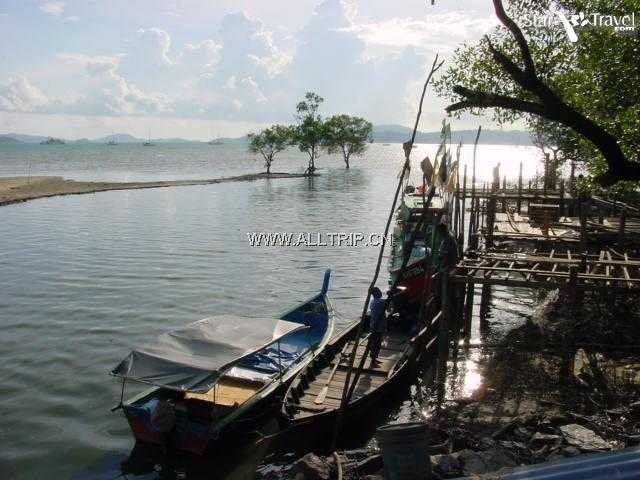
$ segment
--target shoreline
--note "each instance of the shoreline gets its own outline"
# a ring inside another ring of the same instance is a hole
[[[119,190],[133,190],[182,186],[206,185],[219,183],[256,181],[263,179],[296,178],[309,178],[310,174],[300,173],[277,173],[262,173],[248,174],[210,179],[177,180],[138,182],[98,182],[69,180],[59,176],[31,176],[0,177],[0,207],[38,199],[59,196],[86,194]]]

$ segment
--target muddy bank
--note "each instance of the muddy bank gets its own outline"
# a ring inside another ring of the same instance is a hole
[[[23,202],[36,199],[57,196],[84,194],[118,190],[128,190],[182,186],[204,185],[228,182],[254,181],[264,179],[296,178],[309,177],[309,174],[283,173],[257,173],[211,179],[140,182],[87,182],[70,180],[55,176],[19,177],[10,177],[0,178],[0,206]]]

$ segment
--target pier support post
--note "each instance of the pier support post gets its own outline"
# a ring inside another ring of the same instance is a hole
[[[522,188],[523,180],[522,176],[523,170],[523,164],[524,163],[520,162],[519,169],[518,188],[517,209],[517,213],[521,215],[522,201]]]
[[[564,179],[562,179],[560,183],[559,200],[559,204],[560,216],[565,216],[565,204],[564,200],[565,194],[565,186]]]
[[[471,336],[473,307],[474,297],[475,283],[467,283],[466,297],[464,307],[464,328],[465,344],[468,345],[470,341]]]
[[[449,351],[449,330],[451,310],[450,297],[450,285],[449,272],[441,272],[441,316],[439,324],[439,355],[440,359],[446,361]]]
[[[580,238],[581,250],[586,253],[587,250],[587,204],[585,200],[580,203]]]
[[[620,246],[624,245],[625,235],[626,224],[626,220],[627,212],[626,207],[623,207],[621,211],[620,218],[619,217],[618,239],[618,245]]]
[[[496,198],[492,195],[489,200],[487,207],[487,221],[486,226],[487,230],[486,243],[487,248],[493,248],[493,236],[495,223],[496,207]]]
[[[467,191],[466,187],[467,181],[467,166],[465,163],[464,169],[462,191],[462,196],[461,209],[460,216],[461,214],[460,223],[460,237],[461,241],[459,243],[459,252],[460,258],[464,251],[465,229],[466,211],[466,201]]]

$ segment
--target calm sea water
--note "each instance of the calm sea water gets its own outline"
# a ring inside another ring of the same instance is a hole
[[[246,233],[279,231],[316,233],[349,232],[377,233],[383,230],[402,159],[402,146],[373,144],[364,158],[354,160],[352,170],[345,170],[339,158],[326,156],[319,159],[321,177],[314,179],[292,179],[104,193],[44,199],[0,208],[0,327],[0,470],[3,478],[116,478],[119,465],[133,445],[125,418],[108,410],[119,401],[119,384],[106,374],[130,349],[150,336],[218,312],[254,315],[275,314],[319,290],[325,268],[333,269],[331,295],[345,322],[358,316],[378,250],[370,247],[250,247]],[[145,147],[133,145],[0,146],[0,175],[60,175],[69,178],[119,181],[218,177],[260,171],[263,164],[247,154],[243,146],[186,144]],[[478,177],[489,181],[492,165],[501,160],[503,173],[515,177],[520,160],[525,161],[525,174],[533,175],[538,165],[533,147],[479,146]],[[500,298],[512,294],[498,291],[494,299],[496,317],[507,327],[518,322],[532,301],[521,294],[515,308]],[[277,160],[274,171],[304,171],[305,158],[293,149]],[[434,153],[435,145],[416,148],[414,159]],[[411,401],[396,411],[410,416],[416,413]],[[471,147],[463,148],[462,161],[471,161]],[[470,374],[468,389],[480,380]]]

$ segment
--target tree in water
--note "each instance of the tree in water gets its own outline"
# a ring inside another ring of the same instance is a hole
[[[325,124],[325,140],[324,144],[327,149],[328,153],[332,153],[341,152],[347,169],[350,169],[350,160],[351,156],[360,156],[366,151],[367,143],[372,142],[372,137],[373,125],[365,119],[346,115],[335,115],[328,119]]]
[[[294,128],[289,126],[281,125],[274,125],[265,129],[258,133],[251,133],[248,135],[249,143],[249,152],[262,155],[265,161],[266,173],[270,174],[271,166],[276,154],[284,150],[292,144],[294,140]]]
[[[309,158],[307,173],[313,174],[316,169],[315,162],[319,155],[326,135],[325,129],[325,125],[318,111],[320,104],[325,100],[314,92],[307,92],[303,100],[297,104],[296,111],[296,118],[298,122],[295,134],[295,142],[298,146],[299,150],[307,154]]]

